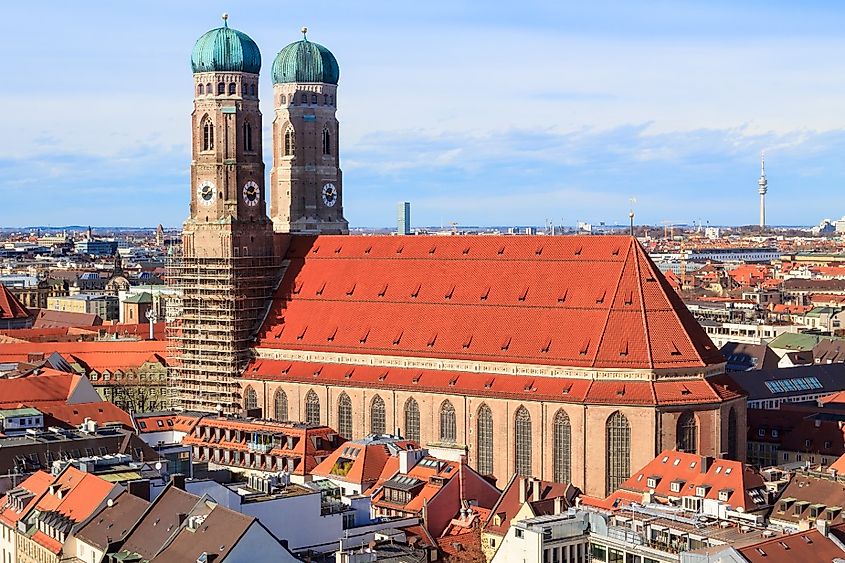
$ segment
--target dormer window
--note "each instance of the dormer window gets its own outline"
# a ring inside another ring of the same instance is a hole
[[[661,478],[657,476],[652,476],[647,479],[647,486],[650,488],[655,488],[659,485]]]
[[[679,480],[675,480],[670,483],[670,488],[671,492],[677,493],[681,493],[680,492],[684,484],[684,481]]]

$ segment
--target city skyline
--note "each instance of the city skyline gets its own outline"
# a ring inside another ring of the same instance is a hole
[[[637,197],[637,223],[708,221],[712,224],[753,224],[756,220],[760,149],[767,152],[768,224],[810,224],[845,213],[825,202],[844,180],[838,157],[845,142],[845,118],[837,94],[845,89],[840,37],[836,35],[844,11],[821,1],[797,10],[785,3],[711,6],[705,11],[672,3],[631,8],[607,2],[595,8],[488,5],[482,15],[466,4],[426,6],[420,14],[377,3],[353,12],[338,3],[317,14],[293,4],[273,18],[274,6],[261,2],[235,6],[189,3],[174,8],[160,4],[100,9],[95,6],[63,7],[36,16],[37,6],[13,6],[6,17],[17,23],[2,40],[16,55],[11,70],[29,90],[11,89],[2,95],[17,111],[3,114],[3,129],[19,133],[5,137],[2,167],[10,203],[0,213],[2,226],[78,224],[179,226],[185,216],[191,88],[188,58],[195,35],[220,23],[220,13],[230,11],[232,25],[254,37],[263,54],[261,91],[266,149],[271,123],[269,63],[280,48],[299,37],[299,26],[309,25],[311,38],[334,50],[341,67],[339,102],[341,159],[348,198],[347,215],[353,227],[392,225],[397,201],[412,201],[415,225],[445,224],[490,225],[594,222],[625,223],[631,197]],[[30,49],[14,48],[34,35],[43,38]]]

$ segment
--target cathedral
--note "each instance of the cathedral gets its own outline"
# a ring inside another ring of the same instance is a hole
[[[199,37],[192,54],[194,96],[190,215],[184,224],[182,256],[171,266],[170,279],[183,290],[181,309],[169,332],[174,377],[184,409],[236,413],[246,409],[263,417],[328,425],[348,439],[375,433],[398,433],[423,445],[466,458],[473,467],[504,485],[513,473],[574,484],[590,495],[605,495],[666,448],[719,457],[745,457],[746,400],[724,380],[725,361],[634,237],[622,236],[353,236],[344,217],[337,117],[339,66],[332,52],[306,37],[283,48],[273,60],[272,167],[265,187],[259,96],[260,50],[251,38],[225,24]]]

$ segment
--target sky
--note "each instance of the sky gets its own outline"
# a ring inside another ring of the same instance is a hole
[[[395,225],[397,201],[411,201],[413,225],[524,225],[626,222],[632,199],[637,222],[740,225],[757,222],[760,152],[766,152],[768,222],[777,225],[809,225],[845,215],[845,3],[830,1],[532,1],[265,1],[171,0],[67,2],[32,0],[4,5],[0,52],[5,53],[4,87],[0,91],[0,226],[65,225],[178,227],[188,214],[192,92],[190,53],[195,40],[229,13],[229,25],[250,35],[262,50],[261,93],[268,176],[272,105],[270,69],[274,55],[309,26],[308,38],[333,50],[341,69],[338,97],[345,214],[352,227]]]

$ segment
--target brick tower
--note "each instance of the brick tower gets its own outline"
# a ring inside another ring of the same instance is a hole
[[[184,224],[181,259],[172,261],[170,280],[182,290],[181,313],[170,334],[174,362],[173,373],[183,407],[190,410],[231,412],[239,409],[240,396],[236,380],[249,359],[249,345],[272,290],[275,265],[272,224],[266,214],[261,132],[262,118],[259,108],[258,87],[261,58],[257,45],[247,35],[228,27],[224,14],[224,26],[207,32],[196,43],[192,55],[195,99],[192,117],[192,143],[190,215]]]
[[[329,50],[305,37],[307,29],[303,28],[303,39],[287,46],[278,53],[273,64],[274,99],[275,113],[273,124],[273,167],[271,173],[272,195],[271,214],[275,231],[283,233],[342,234],[348,233],[348,224],[343,214],[342,174],[339,167],[337,105],[337,88],[339,69],[336,59]]]

